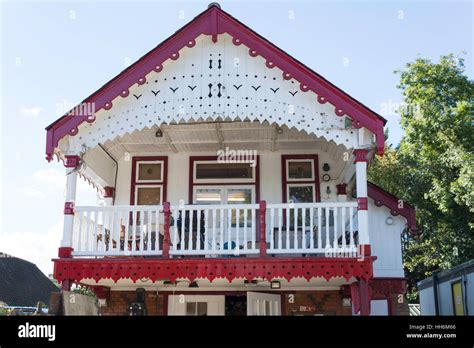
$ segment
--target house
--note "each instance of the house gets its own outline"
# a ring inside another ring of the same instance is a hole
[[[185,314],[192,315],[295,315],[408,314],[408,306],[404,300],[406,285],[402,263],[400,234],[407,229],[415,231],[415,211],[412,207],[367,181],[367,166],[376,154],[383,155],[385,120],[380,116],[231,16],[214,3],[189,23],[47,128],[46,158],[51,161],[54,156],[66,166],[67,181],[63,236],[58,257],[54,260],[54,276],[67,290],[73,282],[92,287],[103,303],[102,314],[127,314],[133,309],[151,315]],[[80,206],[75,204],[77,177],[82,177],[105,196],[106,206]]]
[[[0,253],[0,302],[2,306],[15,307],[36,307],[38,302],[49,303],[51,292],[59,292],[59,288],[42,273],[35,264],[19,258],[2,253]]]
[[[454,315],[458,316],[473,315],[474,311],[474,260],[469,261],[442,272],[435,273],[430,277],[420,281],[417,285],[419,292],[421,315]]]

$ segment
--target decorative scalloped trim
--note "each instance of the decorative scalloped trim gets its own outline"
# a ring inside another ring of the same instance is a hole
[[[112,109],[112,101],[125,90],[130,88],[134,83],[143,84],[146,80],[144,76],[153,70],[157,72],[161,71],[163,62],[169,59],[175,60],[179,58],[179,51],[186,46],[193,47],[193,40],[201,34],[213,36],[213,42],[217,42],[217,34],[227,33],[233,37],[233,45],[240,45],[244,43],[249,49],[249,54],[253,57],[260,55],[271,63],[271,67],[278,66],[283,72],[283,78],[287,80],[293,78],[317,95],[320,103],[329,101],[336,109],[336,115],[341,116],[346,114],[353,119],[355,128],[365,127],[376,134],[378,153],[383,154],[384,137],[383,130],[383,121],[375,114],[313,72],[296,61],[256,34],[218,7],[212,6],[198,16],[157,48],[151,51],[125,72],[88,98],[84,102],[93,102],[97,111],[103,108],[107,110]],[[60,139],[68,134],[73,136],[77,134],[77,126],[83,122],[87,115],[81,117],[68,115],[64,118],[59,119],[48,131],[47,148],[46,152],[48,161]],[[259,48],[253,48],[254,44],[258,44]],[[138,79],[133,76],[137,74],[139,75]],[[68,125],[71,121],[75,125]]]
[[[400,215],[404,217],[407,221],[408,228],[410,229],[412,234],[416,236],[416,210],[412,206],[405,202],[403,205],[403,208],[398,208],[399,199],[371,182],[367,182],[368,188],[368,196],[373,199],[374,203],[377,207],[386,206],[390,211],[391,215],[396,216]]]
[[[84,279],[93,279],[97,282],[102,279],[112,279],[115,283],[120,279],[130,279],[134,282],[143,278],[149,278],[152,282],[165,279],[173,281],[186,278],[192,281],[199,279],[207,279],[211,282],[215,279],[226,279],[230,282],[234,279],[242,279],[251,280],[260,278],[270,281],[274,279],[285,279],[289,281],[294,278],[303,278],[308,281],[317,277],[321,277],[327,280],[337,277],[342,277],[348,281],[354,277],[362,278],[368,280],[373,277],[373,263],[374,257],[365,257],[364,259],[350,258],[282,258],[274,259],[260,258],[250,259],[246,258],[226,259],[112,259],[95,260],[91,259],[54,259],[54,278],[60,282],[67,279],[79,282]]]

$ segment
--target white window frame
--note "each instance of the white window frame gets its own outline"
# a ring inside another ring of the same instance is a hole
[[[162,160],[146,161],[148,160],[139,160],[141,161],[136,161],[135,174],[136,172],[135,183],[136,185],[140,183],[163,183],[164,181],[164,161]],[[139,177],[140,176],[139,169],[140,164],[161,164],[161,180],[152,179],[150,180],[140,180]]]
[[[314,181],[315,179],[315,174],[314,161],[315,160],[307,158],[309,159],[286,159],[286,181],[288,182],[309,181]],[[290,178],[289,174],[290,166],[290,162],[310,162],[312,171],[311,172],[311,177],[309,178]]]
[[[161,188],[160,193],[160,203],[157,205],[162,205],[163,203],[163,196],[164,184],[155,184],[157,185],[152,184],[144,185],[136,184],[135,187],[134,204],[138,206],[138,189],[141,188],[156,188],[160,187]]]
[[[228,189],[251,189],[251,204],[255,204],[256,198],[255,185],[194,185],[193,188],[193,204],[204,204],[196,201],[197,195],[197,189],[221,189],[221,201],[214,203],[218,205],[227,204],[247,204],[245,203],[227,203],[228,197]]]
[[[247,179],[230,178],[216,179],[197,179],[197,168],[198,164],[231,164],[248,163],[249,165],[253,162],[239,162],[231,163],[233,162],[228,162],[221,163],[216,160],[198,160],[193,162],[193,184],[220,183],[254,183],[255,185],[256,179],[256,166],[251,166],[252,172],[252,177]]]
[[[316,188],[314,183],[287,183],[286,186],[286,193],[287,201],[289,202],[291,198],[290,197],[290,187],[302,187],[311,186],[313,189],[313,202],[316,202],[316,192],[315,188]]]

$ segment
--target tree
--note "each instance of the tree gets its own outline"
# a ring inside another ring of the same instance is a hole
[[[409,298],[413,300],[417,297],[416,282],[431,275],[433,271],[445,270],[474,257],[474,118],[474,83],[464,75],[464,60],[450,55],[441,57],[438,63],[419,58],[415,62],[407,64],[405,69],[397,72],[400,76],[399,88],[403,91],[404,107],[400,109],[401,124],[405,132],[398,148],[387,147],[385,157],[377,158],[369,173],[369,179],[404,200],[416,206],[417,214],[418,238],[412,239],[405,250],[404,263],[410,283]]]

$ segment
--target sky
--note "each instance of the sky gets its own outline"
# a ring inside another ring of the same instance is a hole
[[[0,213],[0,251],[26,259],[36,264],[47,275],[53,272],[52,258],[56,257],[62,233],[65,178],[65,170],[61,163],[45,161],[45,127],[131,64],[205,9],[210,1],[0,1]],[[440,55],[451,53],[465,58],[467,76],[473,79],[473,1],[244,1],[219,1],[222,8],[345,91],[387,119],[391,144],[397,144],[403,135],[396,109],[402,100],[395,71],[419,57],[437,61]],[[81,181],[78,187],[77,205],[97,205],[94,191]]]

